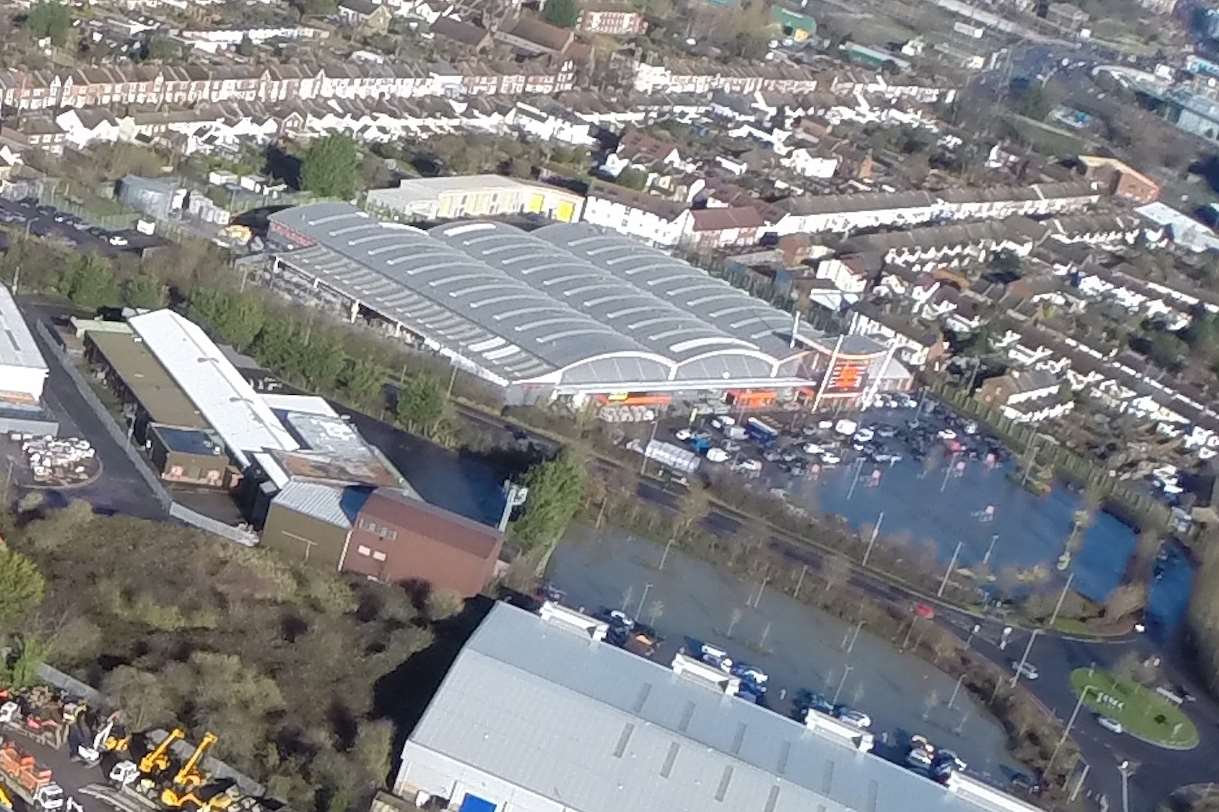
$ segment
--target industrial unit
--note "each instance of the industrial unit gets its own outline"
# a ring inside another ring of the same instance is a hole
[[[639,397],[655,403],[679,394],[686,400],[719,400],[764,391],[765,397],[750,396],[755,406],[813,397],[836,359],[836,340],[804,327],[792,316],[678,259],[588,224],[553,224],[529,232],[501,223],[477,221],[447,224],[427,231],[378,220],[346,203],[319,203],[272,214],[270,236],[273,247],[270,284],[288,294],[319,301],[354,320],[361,319],[447,358],[455,365],[503,388],[508,403],[528,403],[566,397],[579,407],[591,397],[628,403]],[[863,375],[850,377],[861,392],[869,383],[869,372],[885,367],[886,346],[856,341],[853,363],[864,358]]]
[[[862,750],[858,741],[840,735],[841,724],[801,723],[731,694],[733,678],[686,656],[677,654],[671,669],[604,642],[607,625],[568,609],[547,603],[538,615],[502,602],[496,604],[465,645],[404,746],[393,792],[418,804],[429,798],[446,799],[449,808],[482,812],[650,812],[654,810],[755,810],[773,812],[869,810],[873,812],[1035,812],[1035,808],[965,775],[943,785]]]
[[[47,418],[41,407],[41,399],[48,368],[8,288],[0,284],[0,430],[41,434],[56,434],[57,424]]]
[[[403,179],[396,188],[370,190],[365,199],[371,208],[414,220],[440,220],[467,217],[492,217],[523,214],[537,214],[561,222],[579,221],[584,203],[583,196],[559,187],[496,175],[483,174],[466,176]]]

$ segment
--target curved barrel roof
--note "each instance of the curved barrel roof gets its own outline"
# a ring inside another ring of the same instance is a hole
[[[788,348],[792,321],[786,314],[681,261],[585,224],[547,226],[530,233],[502,223],[479,221],[446,224],[427,231],[378,221],[347,203],[323,203],[289,209],[271,218],[298,248],[279,254],[282,260],[509,382],[530,380],[577,384],[685,380],[725,381],[774,377],[780,362],[805,350]]]

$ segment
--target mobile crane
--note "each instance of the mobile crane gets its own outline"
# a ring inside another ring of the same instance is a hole
[[[180,728],[174,728],[156,747],[144,755],[138,763],[138,773],[148,776],[152,776],[162,772],[170,767],[170,749],[175,742],[185,738],[185,731]]]

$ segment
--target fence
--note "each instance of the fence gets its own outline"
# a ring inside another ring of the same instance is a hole
[[[1171,527],[1173,515],[1168,507],[1149,496],[1134,489],[1112,476],[1110,472],[1061,445],[1040,445],[1037,449],[1038,460],[1047,457],[1056,474],[1093,489],[1125,519],[1139,525],[1140,529]],[[939,380],[929,385],[932,391],[959,411],[984,424],[1012,448],[1023,453],[1039,433],[1034,427],[1014,422],[959,389]]]
[[[101,401],[69,355],[43,321],[37,319],[35,327],[79,392],[116,444],[128,458],[162,507],[167,511],[172,503],[172,498],[158,477],[154,475],[138,452],[131,445],[125,431],[115,420],[113,416]]]
[[[130,210],[106,214],[98,213],[79,203],[75,202],[44,183],[40,189],[39,200],[40,204],[51,206],[57,209],[74,215],[90,225],[109,230],[117,230],[133,228],[135,223],[139,218],[139,213]]]
[[[258,542],[257,536],[253,532],[229,525],[197,512],[178,503],[174,502],[169,507],[169,515],[185,523],[208,532],[218,535],[245,546],[255,546]]]

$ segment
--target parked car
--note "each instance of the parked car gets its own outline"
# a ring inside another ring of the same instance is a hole
[[[798,709],[803,710],[811,709],[826,714],[832,714],[835,706],[822,694],[803,689],[798,691],[795,697],[795,704]]]
[[[693,431],[687,428],[682,428],[675,431],[674,434],[675,438],[681,441],[686,441],[693,437],[694,433]]]
[[[743,472],[760,472],[763,466],[761,461],[754,459],[745,459],[737,463],[733,466],[733,470]]]
[[[1039,670],[1031,663],[1027,662],[1021,663],[1018,661],[1012,660],[1010,664],[1011,669],[1023,677],[1030,680],[1035,680],[1039,678]]]
[[[727,461],[730,457],[729,452],[721,448],[712,447],[706,451],[706,458],[709,462],[718,463]]]
[[[839,705],[834,708],[834,716],[840,720],[859,728],[864,729],[869,728],[872,723],[870,716],[863,712],[845,705]]]
[[[1097,716],[1097,723],[1103,728],[1113,733],[1118,734],[1124,733],[1124,729],[1121,723],[1109,717],[1103,716]]]

